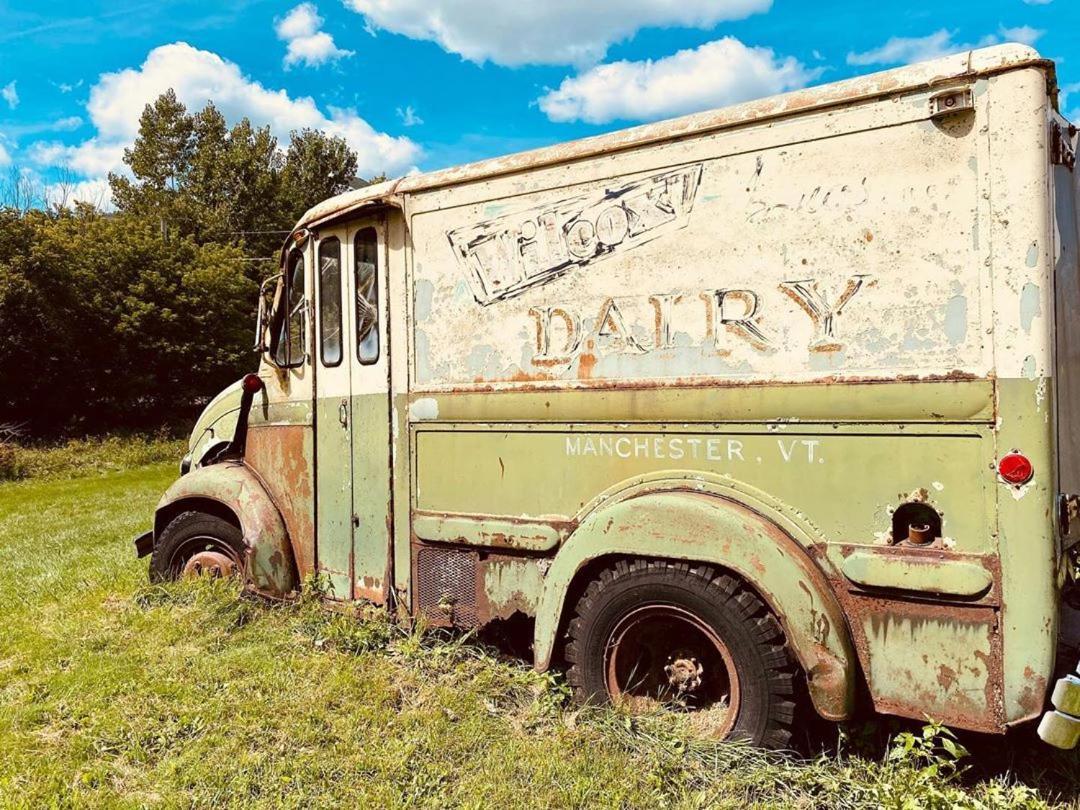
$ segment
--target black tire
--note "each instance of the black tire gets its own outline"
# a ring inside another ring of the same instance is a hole
[[[238,574],[243,575],[245,551],[241,530],[233,524],[217,516],[195,511],[186,511],[177,516],[166,526],[155,544],[150,561],[150,577],[153,583],[180,579],[186,565],[193,556],[201,552],[212,551],[226,555],[233,560]]]
[[[611,699],[607,676],[616,634],[632,616],[654,610],[662,614],[672,608],[678,613],[692,615],[697,622],[711,630],[728,653],[727,666],[734,665],[736,684],[733,701],[735,716],[725,718],[723,737],[742,740],[761,747],[778,749],[790,746],[795,709],[796,668],[789,653],[780,624],[760,598],[739,579],[708,567],[657,561],[620,561],[593,580],[579,599],[568,627],[566,658],[569,664],[567,677],[578,703],[610,703]],[[653,632],[653,642],[666,636]],[[671,642],[676,650],[682,639]],[[688,634],[695,631],[687,624]]]

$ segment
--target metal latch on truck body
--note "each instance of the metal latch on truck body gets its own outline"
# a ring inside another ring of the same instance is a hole
[[[1070,171],[1074,170],[1076,162],[1076,151],[1073,144],[1077,134],[1077,128],[1070,123],[1066,128],[1056,121],[1051,124],[1051,165],[1062,165]]]
[[[933,95],[930,99],[930,115],[932,119],[974,109],[974,95],[970,86],[957,89],[953,89]]]

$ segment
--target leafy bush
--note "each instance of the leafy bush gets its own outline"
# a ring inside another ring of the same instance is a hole
[[[32,437],[64,431],[83,433],[161,424],[182,415],[193,419],[201,402],[251,368],[254,362],[249,350],[257,285],[245,275],[241,251],[235,247],[196,244],[192,239],[167,240],[151,223],[133,218],[106,216],[86,207],[61,213],[0,211],[0,357],[4,358],[4,384],[0,389],[0,419],[25,422]]]

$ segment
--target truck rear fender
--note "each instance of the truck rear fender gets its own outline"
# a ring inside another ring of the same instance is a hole
[[[852,715],[857,674],[856,660],[847,623],[825,575],[806,550],[813,536],[786,517],[763,494],[735,488],[728,482],[708,481],[688,476],[684,479],[642,480],[603,495],[587,507],[578,526],[558,552],[546,574],[535,626],[535,668],[545,670],[550,664],[557,638],[574,607],[566,601],[577,578],[589,575],[586,569],[605,558],[631,557],[700,562],[726,569],[743,578],[773,609],[784,629],[792,652],[806,674],[809,693],[819,715],[837,722]]]
[[[174,482],[161,498],[155,513],[154,530],[155,541],[171,520],[184,511],[204,511],[225,510],[241,529],[246,548],[248,585],[257,593],[273,598],[282,598],[299,589],[299,579],[289,537],[282,517],[257,475],[241,461],[228,461],[196,469]]]

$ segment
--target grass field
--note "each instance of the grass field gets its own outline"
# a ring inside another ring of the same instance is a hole
[[[452,640],[390,625],[381,615],[349,616],[327,612],[310,597],[300,604],[274,607],[239,598],[227,582],[148,587],[144,561],[135,560],[129,538],[147,526],[155,501],[175,474],[173,463],[68,480],[29,480],[0,486],[0,805],[11,807],[77,806],[528,807],[994,807],[1074,803],[1079,791],[1075,756],[1050,752],[1026,732],[1004,744],[962,740],[976,751],[954,773],[945,735],[884,737],[880,724],[862,727],[841,745],[812,758],[775,756],[688,738],[670,717],[630,718],[611,711],[574,712],[558,677],[541,676],[466,639]]]

